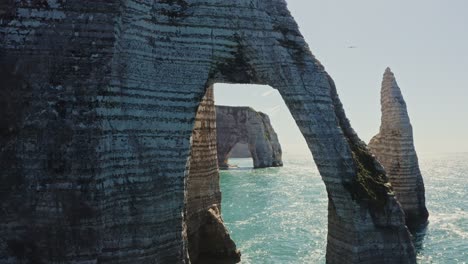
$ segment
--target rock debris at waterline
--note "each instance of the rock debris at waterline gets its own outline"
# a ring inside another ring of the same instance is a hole
[[[269,85],[279,91],[306,140],[328,191],[329,215],[326,259],[328,263],[416,263],[415,250],[405,223],[403,211],[389,190],[385,173],[350,126],[332,80],[318,60],[313,56],[284,0],[232,1],[228,0],[90,1],[63,1],[11,1],[0,3],[0,78],[2,82],[0,93],[0,176],[2,182],[0,220],[0,262],[9,264],[22,262],[125,263],[189,263],[187,224],[187,180],[191,141],[197,109],[209,86],[215,83],[244,83]]]

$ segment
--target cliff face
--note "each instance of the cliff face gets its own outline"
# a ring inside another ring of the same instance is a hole
[[[406,224],[411,228],[416,228],[426,223],[428,218],[428,212],[425,205],[425,190],[422,176],[419,169],[418,160],[413,141],[413,134],[412,127],[408,113],[406,104],[403,98],[401,91],[391,70],[387,67],[383,79],[381,93],[381,104],[382,114],[380,132],[370,140],[369,147],[372,152],[385,168],[398,200],[402,206],[406,216]]]
[[[268,116],[249,107],[216,106],[217,138],[218,163],[220,168],[229,168],[227,162],[229,158],[229,154],[237,143],[243,143],[248,145],[255,168],[275,167],[282,166],[282,154],[281,147],[279,143],[277,135],[272,127]]]
[[[415,251],[405,224],[403,212],[389,188],[385,173],[353,131],[345,115],[332,80],[311,53],[283,0],[190,0],[135,1],[131,0],[74,1],[47,1],[4,1],[0,6],[0,144],[0,263],[7,263],[188,263],[186,206],[188,193],[187,179],[191,141],[197,110],[208,87],[217,82],[265,84],[279,90],[308,144],[328,191],[329,205],[329,229],[327,251],[327,263],[415,263]],[[212,224],[211,232],[224,229]]]
[[[236,249],[236,247],[224,225],[220,214],[221,202],[221,195],[219,181],[219,174],[217,161],[216,140],[216,119],[215,108],[213,98],[213,88],[209,87],[205,96],[201,102],[197,112],[194,128],[192,135],[192,148],[190,158],[189,167],[186,185],[186,196],[187,200],[186,205],[186,218],[188,241],[188,249],[191,262],[195,264],[199,258],[202,262],[211,259],[224,259],[236,262],[240,261],[240,254]]]

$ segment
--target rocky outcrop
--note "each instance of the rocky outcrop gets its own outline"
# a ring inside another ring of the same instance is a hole
[[[187,181],[192,134],[198,107],[208,87],[215,83],[246,83],[270,85],[279,91],[307,142],[327,189],[329,201],[329,218],[327,252],[327,263],[415,263],[415,251],[405,224],[404,214],[391,191],[385,173],[352,129],[345,115],[332,80],[310,50],[283,0],[234,1],[222,0],[173,0],[143,1],[125,0],[87,1],[70,0],[64,1],[47,0],[43,1],[6,1],[0,5],[0,164],[0,263],[189,263],[186,209],[188,200]],[[207,232],[223,229],[214,223]],[[218,215],[210,212],[214,222]]]
[[[268,116],[249,107],[216,106],[217,138],[218,163],[220,168],[229,168],[228,162],[229,155],[236,144],[241,143],[247,144],[251,154],[255,168],[276,167],[282,166],[282,154],[281,147],[279,143],[277,135],[272,127]]]
[[[186,185],[186,218],[188,242],[188,249],[191,262],[196,264],[199,259],[201,264],[211,259],[222,260],[226,262],[236,263],[240,261],[240,254],[225,227],[220,214],[221,202],[221,195],[219,181],[219,174],[217,161],[216,142],[216,119],[215,108],[213,98],[213,88],[210,86],[198,109],[192,136],[192,148],[190,158],[189,167]]]
[[[412,125],[407,111],[407,107],[394,75],[388,67],[383,78],[381,93],[381,104],[382,114],[380,132],[370,140],[369,147],[372,152],[385,168],[398,200],[402,206],[406,216],[406,225],[412,229],[423,226],[427,223],[428,216],[428,212],[425,205],[425,190],[422,176],[419,168],[417,155],[414,146]]]

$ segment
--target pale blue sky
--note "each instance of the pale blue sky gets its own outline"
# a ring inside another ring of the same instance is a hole
[[[468,152],[468,0],[397,0],[391,1],[369,0],[288,0],[289,8],[295,18],[313,53],[323,64],[336,82],[338,91],[353,126],[363,140],[367,142],[378,131],[380,124],[380,86],[383,73],[387,66],[391,67],[403,92],[414,129],[416,149],[420,152]],[[235,105],[249,105],[270,115],[274,126],[286,152],[300,152],[308,150],[297,127],[278,93],[269,87],[239,85],[234,87],[228,85],[220,84],[215,86],[216,104]],[[357,46],[352,50],[347,46]]]

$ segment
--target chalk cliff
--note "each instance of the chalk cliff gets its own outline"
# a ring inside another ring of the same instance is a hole
[[[282,154],[281,147],[279,143],[277,135],[273,129],[268,116],[249,107],[216,106],[217,140],[218,163],[220,168],[229,168],[228,162],[229,155],[233,148],[238,143],[243,143],[247,144],[251,154],[255,168],[275,167],[282,166]]]
[[[216,119],[215,108],[213,98],[213,88],[209,87],[205,96],[201,102],[197,112],[195,123],[192,135],[192,148],[191,152],[187,179],[186,196],[187,200],[186,205],[186,217],[188,241],[188,247],[191,263],[197,263],[198,259],[201,264],[214,259],[221,262],[221,260],[237,263],[240,259],[240,254],[236,247],[223,223],[220,213],[221,203],[221,195],[219,181],[219,174],[217,161],[216,140]]]
[[[187,206],[190,193],[187,189],[192,137],[197,111],[208,87],[215,83],[248,83],[269,85],[280,92],[307,142],[327,189],[329,201],[329,217],[326,259],[328,263],[415,263],[415,251],[405,224],[404,214],[389,187],[385,173],[350,126],[332,80],[310,50],[283,0],[174,0],[140,1],[131,0],[67,1],[46,0],[42,1],[4,1],[0,3],[0,179],[0,263],[189,263]],[[211,208],[211,220],[220,222],[216,210]],[[226,231],[217,223],[210,230]]]
[[[385,168],[398,200],[402,206],[406,216],[406,225],[412,229],[419,227],[425,224],[428,218],[428,213],[425,203],[425,190],[422,176],[419,167],[418,160],[413,141],[413,131],[409,116],[407,111],[407,107],[402,95],[401,91],[391,70],[387,68],[384,74],[381,91],[381,108],[382,114],[380,132],[370,140],[369,147],[372,152]]]

